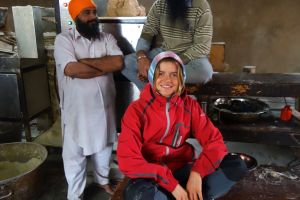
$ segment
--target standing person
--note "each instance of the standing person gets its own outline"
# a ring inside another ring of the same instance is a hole
[[[129,106],[122,120],[122,124],[121,133],[118,140],[117,156],[120,169],[124,174],[130,178],[123,195],[125,200],[165,200],[169,199],[184,200],[213,199],[221,196],[227,193],[234,184],[243,177],[246,172],[246,165],[239,156],[232,156],[228,153],[221,134],[201,109],[197,101],[186,95],[184,88],[184,84],[186,76],[185,67],[179,56],[172,52],[162,52],[155,57],[152,62],[148,72],[149,84],[147,84],[141,93],[140,98]],[[196,155],[195,150],[186,140],[192,137],[194,138],[202,145],[202,151],[200,155]]]
[[[125,66],[121,73],[131,81],[135,83],[140,90],[144,87],[147,80],[147,74],[151,61],[154,57],[154,56],[163,51],[172,51],[178,54],[186,66],[187,76],[187,83],[205,83],[211,79],[213,72],[212,66],[208,60],[208,56],[210,52],[213,28],[212,24],[213,22],[210,6],[206,0],[156,0],[150,10],[147,16],[147,20],[144,26],[136,48],[136,53],[130,54],[125,57]],[[150,49],[153,40],[157,37],[162,37],[162,43],[160,47],[152,49]]]
[[[109,163],[112,150],[112,145],[115,140],[116,128],[114,104],[115,98],[115,87],[112,72],[120,70],[123,64],[123,56],[113,36],[109,34],[99,31],[98,21],[96,11],[96,5],[90,0],[71,0],[69,4],[69,12],[77,27],[62,33],[57,36],[55,42],[55,50],[54,54],[56,63],[62,121],[63,145],[63,158],[65,174],[68,184],[68,199],[73,200],[81,199],[86,184],[87,162],[86,156],[90,156],[93,164],[95,182],[112,195],[113,191],[109,183]]]

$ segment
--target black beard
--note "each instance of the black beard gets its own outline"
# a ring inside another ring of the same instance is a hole
[[[188,7],[188,1],[186,0],[166,0],[168,10],[170,13],[170,20],[174,22],[176,19],[180,19],[184,21],[186,20],[186,18]]]
[[[87,22],[83,22],[77,17],[75,20],[76,24],[76,28],[80,34],[89,39],[100,39],[100,35],[99,24],[98,19],[92,20]]]

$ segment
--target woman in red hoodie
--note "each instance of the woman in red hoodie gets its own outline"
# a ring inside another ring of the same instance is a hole
[[[149,69],[148,74],[149,84],[147,84],[141,93],[140,98],[129,106],[122,120],[121,133],[118,142],[117,154],[120,169],[130,180],[124,191],[124,200],[166,200],[170,199],[183,200],[213,199],[221,196],[228,192],[233,185],[245,175],[246,171],[246,164],[237,156],[230,156],[225,145],[221,134],[218,129],[214,126],[206,115],[199,106],[198,102],[187,95],[184,89],[184,84],[186,75],[184,65],[178,55],[169,51],[158,54],[153,60]],[[194,148],[186,140],[190,138],[194,138],[200,143],[202,150],[201,155],[196,155]]]

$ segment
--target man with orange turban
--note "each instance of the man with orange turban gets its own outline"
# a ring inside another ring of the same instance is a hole
[[[54,55],[56,63],[57,75],[59,90],[62,123],[63,143],[63,158],[65,175],[68,183],[68,200],[75,200],[82,199],[82,195],[86,184],[87,162],[87,156],[90,156],[93,166],[94,174],[94,178],[97,185],[105,189],[111,195],[113,191],[109,184],[109,163],[112,151],[112,147],[116,137],[115,111],[114,105],[115,97],[115,87],[113,77],[113,72],[121,69],[123,65],[123,55],[112,35],[99,31],[98,20],[96,10],[96,5],[90,0],[71,0],[69,4],[69,12],[77,27],[59,34],[56,38]]]

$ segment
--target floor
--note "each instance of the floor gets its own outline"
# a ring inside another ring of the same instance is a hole
[[[219,199],[222,200],[269,200],[300,199],[300,169],[299,160],[295,160],[295,155],[292,149],[274,145],[252,144],[248,143],[226,142],[230,152],[240,152],[245,153],[253,157],[257,160],[258,166],[255,170],[251,171],[245,178],[232,188],[232,190],[225,196]],[[67,184],[64,176],[62,160],[59,148],[48,148],[49,156],[44,164],[45,172],[45,183],[37,200],[59,200],[66,199],[67,189]],[[91,171],[89,169],[86,188],[84,194],[84,200],[107,200],[111,199],[116,200],[122,200],[120,192],[112,198],[105,191],[96,187],[93,183],[93,179]],[[51,137],[43,137],[39,143],[46,145],[61,146],[61,141],[56,143],[49,143],[49,141],[59,141],[60,137],[60,132],[51,131]],[[116,164],[112,162],[111,178],[115,183],[122,178],[122,174],[120,173]],[[292,168],[286,168],[288,166],[299,163]],[[298,158],[300,158],[300,153],[298,153]],[[60,130],[59,126],[56,130]]]
[[[300,167],[296,168],[290,175],[291,171],[287,171],[286,167],[296,163],[295,158],[294,151],[290,148],[271,145],[256,144],[232,142],[225,142],[230,152],[240,152],[248,154],[256,159],[259,166],[240,182],[225,196],[219,199],[222,200],[269,200],[300,199]],[[67,185],[64,174],[61,153],[61,148],[57,147],[49,147],[47,160],[44,164],[45,180],[39,196],[35,200],[62,200],[66,199],[67,193]],[[88,165],[88,175],[86,188],[84,192],[84,200],[114,200],[122,200],[120,191],[113,198],[103,190],[94,185],[91,167],[92,166]],[[59,131],[52,131],[51,134],[42,134],[48,137],[41,137],[36,140],[35,141],[44,145],[61,146],[60,142],[53,143],[49,143],[49,141],[59,141],[60,135]],[[117,181],[123,178],[123,177],[114,161],[111,165],[112,168],[110,176],[114,183],[117,184]],[[114,157],[112,160],[116,160]]]
[[[298,161],[298,165],[295,166],[288,169],[284,167],[262,165],[251,171],[224,196],[217,199],[222,200],[300,200],[300,166]],[[122,191],[126,184],[126,180],[118,185],[118,190],[111,200],[122,200]]]
[[[300,167],[298,166],[288,170],[289,169],[279,167],[271,166],[259,166],[257,169],[249,173],[248,176],[243,179],[231,189],[231,191],[219,200],[300,200]]]
[[[45,180],[46,180],[41,193],[37,199],[38,200],[65,200],[67,195],[67,183],[65,179],[62,160],[60,155],[59,150],[55,149],[54,152],[48,149],[49,154],[47,159],[44,164]],[[107,194],[104,190],[99,188],[93,184],[93,177],[91,167],[88,163],[87,185],[84,193],[84,200],[108,200],[111,198],[109,194]],[[123,176],[116,167],[116,166],[112,161],[112,167],[110,175],[111,179],[116,186],[117,181],[123,178]]]
[[[256,151],[260,156],[256,154],[260,166],[250,172],[248,176],[241,181],[225,196],[219,199],[222,200],[276,200],[291,199],[300,200],[300,166],[296,165],[292,170],[288,170],[284,165],[291,163],[289,159],[293,158],[286,149],[271,147],[268,148],[260,145],[255,146],[248,144],[229,143],[228,145],[232,151],[240,151],[239,148],[243,147],[245,152],[252,154]],[[45,183],[41,192],[37,200],[61,200],[66,199],[67,189],[67,184],[64,176],[63,167],[61,156],[58,147],[54,150],[48,149],[49,155],[44,165],[45,171]],[[113,198],[102,190],[93,185],[93,179],[89,165],[87,185],[84,194],[84,200],[110,200],[111,198],[114,200],[121,200],[120,194],[113,197]],[[112,162],[111,178],[114,180],[114,184],[123,177],[119,171],[116,164]],[[274,152],[272,155],[268,154],[268,150]]]

